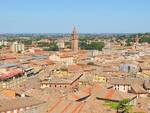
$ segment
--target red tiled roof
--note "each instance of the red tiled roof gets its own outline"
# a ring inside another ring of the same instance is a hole
[[[71,72],[76,72],[80,70],[81,70],[81,66],[77,65],[69,65],[68,67],[68,71]]]
[[[108,91],[105,98],[111,99],[114,93],[114,90],[109,90],[111,91]]]
[[[2,79],[10,78],[19,74],[22,74],[24,72],[21,70],[17,69],[15,70],[14,70],[7,74],[3,73],[0,73],[1,76],[0,77]]]
[[[85,105],[85,103],[83,103],[78,110],[77,113],[82,113],[82,110]]]
[[[5,56],[1,56],[0,59],[3,60],[12,59],[16,59],[16,56],[10,55],[3,55]]]
[[[61,101],[61,97],[59,98],[57,98],[59,99],[55,101],[54,105],[50,108],[49,113],[54,113],[52,111],[59,105]]]
[[[34,52],[34,54],[47,54],[48,52],[38,49],[35,49]]]
[[[61,113],[65,113],[67,109],[71,106],[72,102],[69,102],[64,108],[61,112]]]
[[[80,108],[83,103],[79,102],[81,103],[78,103],[76,107],[75,107],[71,113],[76,113],[79,108]]]

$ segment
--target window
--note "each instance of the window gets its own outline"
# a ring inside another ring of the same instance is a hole
[[[127,86],[124,85],[124,91],[126,88],[125,87]]]
[[[128,67],[128,72],[132,71],[131,70],[131,67],[129,65]]]

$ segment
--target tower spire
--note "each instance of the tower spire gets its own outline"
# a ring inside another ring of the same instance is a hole
[[[74,25],[72,34],[77,34],[77,31],[75,26]]]

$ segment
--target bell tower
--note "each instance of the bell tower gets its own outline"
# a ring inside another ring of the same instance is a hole
[[[72,45],[72,51],[77,52],[78,52],[78,36],[77,32],[76,27],[74,27],[71,35]]]

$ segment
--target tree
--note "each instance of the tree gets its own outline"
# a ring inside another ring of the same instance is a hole
[[[38,47],[48,47],[52,45],[47,42],[39,42],[38,45]]]
[[[44,49],[46,51],[58,51],[59,49],[56,43],[52,43],[49,47]]]
[[[111,108],[116,110],[117,113],[129,113],[129,112],[132,107],[132,105],[129,105],[129,99],[125,99],[121,100],[121,101],[117,103],[118,102],[113,102],[109,101],[105,104],[109,106],[111,107]]]
[[[4,47],[0,46],[0,50],[1,49]]]
[[[53,51],[58,51],[59,49],[56,43],[54,43],[54,44],[50,46],[50,49]]]
[[[81,49],[90,50],[97,50],[101,51],[104,46],[104,43],[102,42],[93,42],[90,44],[84,43],[86,42],[81,42],[79,45]]]
[[[22,40],[21,42],[25,45],[32,45],[32,40]]]
[[[71,42],[65,42],[65,45],[67,48],[71,48]]]
[[[80,36],[79,39],[81,41],[86,41],[88,39],[84,36]]]
[[[1,44],[0,49],[1,49],[6,46],[2,45]]]
[[[149,43],[150,43],[150,38],[149,38],[144,37],[140,38],[139,42],[142,43],[146,42]]]
[[[133,40],[130,36],[126,41],[126,46],[131,46],[131,44],[133,41]]]
[[[132,106],[130,105],[129,104],[129,99],[125,99],[121,101],[120,101],[117,107],[117,113],[129,113],[129,109],[130,110]]]

